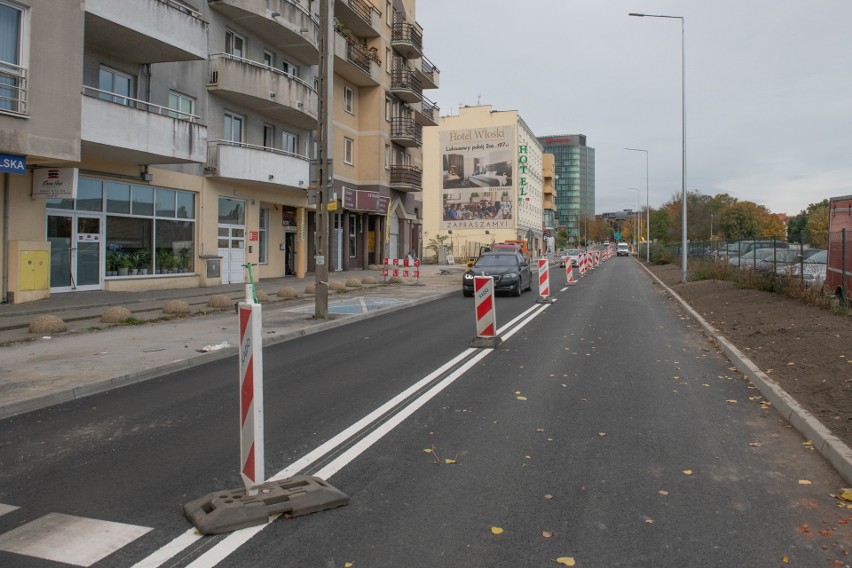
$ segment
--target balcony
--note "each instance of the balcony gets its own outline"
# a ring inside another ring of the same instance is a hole
[[[222,53],[211,54],[209,81],[207,85],[208,92],[234,104],[258,113],[272,120],[286,123],[307,130],[316,129],[318,114],[318,95],[315,89],[304,81],[281,71],[259,63]]]
[[[411,103],[419,102],[423,99],[422,86],[420,79],[415,72],[404,66],[395,67],[392,73],[391,88],[391,92],[404,102]]]
[[[424,89],[438,89],[439,87],[440,71],[433,63],[424,56],[421,60],[419,64],[415,65],[415,71],[420,79]]]
[[[407,59],[414,59],[422,57],[423,53],[422,48],[422,34],[417,25],[403,22],[394,22],[392,30],[392,34],[391,45],[398,53]]]
[[[414,119],[405,117],[394,117],[391,122],[391,132],[390,137],[392,141],[406,147],[422,146],[422,126],[416,123]]]
[[[276,149],[221,140],[209,142],[205,172],[207,176],[237,181],[247,181],[263,183],[280,189],[307,190],[310,178],[310,161],[305,157]]]
[[[422,171],[417,167],[409,165],[391,165],[391,174],[390,187],[396,190],[406,192],[417,192],[422,190]]]
[[[27,100],[27,69],[13,64],[0,61],[0,113],[6,113],[16,115],[28,115]]]
[[[207,143],[207,127],[198,123],[198,117],[147,102],[104,91],[91,87],[83,86],[81,132],[82,154],[84,158],[93,154],[104,158],[139,164],[160,164],[205,163]]]
[[[413,105],[415,121],[422,126],[435,126],[438,124],[440,108],[432,101],[424,97],[422,103]]]
[[[353,32],[353,34],[359,37],[379,37],[381,32],[381,13],[371,4],[364,0],[335,0],[335,17],[341,24]]]
[[[359,44],[339,32],[335,34],[334,52],[335,58],[333,71],[357,87],[378,86],[381,81],[381,69],[376,56]]]
[[[164,62],[202,60],[207,58],[207,23],[201,18],[201,14],[173,0],[85,0],[85,40],[87,45],[109,54],[112,58],[142,64]]]
[[[304,8],[297,3],[287,0],[208,0],[209,6],[229,19],[238,22],[240,26],[251,31],[262,39],[265,44],[292,55],[303,62],[312,65],[319,65],[319,22]]]

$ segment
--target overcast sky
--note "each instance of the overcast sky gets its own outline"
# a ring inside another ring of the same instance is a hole
[[[709,194],[725,193],[766,206],[770,211],[792,215],[825,198],[852,193],[852,0],[525,0],[505,3],[492,0],[419,0],[415,19],[424,27],[424,53],[440,70],[440,90],[425,93],[440,106],[442,115],[457,114],[459,105],[491,104],[495,110],[517,110],[536,135],[586,134],[588,145],[596,149],[596,213],[637,207],[637,187],[645,205],[645,153],[625,151],[625,147],[649,149],[650,204],[653,209],[681,193],[681,20],[628,17],[629,11],[685,17],[687,189]]]

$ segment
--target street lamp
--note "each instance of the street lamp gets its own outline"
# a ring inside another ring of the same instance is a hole
[[[641,229],[641,208],[640,201],[641,189],[632,187],[628,189],[637,191],[637,202],[636,225],[636,234],[637,254],[637,258],[639,258],[639,244],[641,237],[642,232]]]
[[[629,148],[625,148],[625,150],[644,152],[646,156],[646,234],[646,262],[650,263],[650,219],[649,196],[649,170],[648,165],[649,155],[649,151],[645,149]]]
[[[679,19],[681,23],[682,41],[682,130],[682,282],[688,282],[687,261],[687,207],[686,184],[686,132],[685,109],[685,18],[680,16],[657,15],[638,13],[629,13],[629,16],[672,19]]]

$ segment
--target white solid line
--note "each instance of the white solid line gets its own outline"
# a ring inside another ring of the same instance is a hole
[[[345,430],[270,478],[269,482],[288,478],[305,469],[391,409],[475,351],[480,351],[454,373],[404,408],[399,411],[404,414],[410,406],[417,405],[406,417],[454,381],[472,366],[494,350],[488,349],[479,350],[470,347]],[[232,533],[190,564],[187,568],[212,568],[268,526],[268,524],[239,530]],[[134,568],[157,568],[202,537],[195,529],[191,529],[133,567]],[[522,320],[518,327],[511,330],[505,338],[511,337],[550,304],[532,306],[498,330],[498,334]],[[319,474],[329,470],[333,475],[358,455],[354,455],[331,471],[331,466],[338,463],[352,452],[352,447],[316,474],[318,478],[328,479]],[[372,439],[371,443],[363,447],[362,452],[382,437],[373,438],[375,431],[354,446],[360,447],[365,440]],[[388,421],[398,425],[404,418],[397,421],[398,414]],[[270,518],[270,523],[278,517]]]

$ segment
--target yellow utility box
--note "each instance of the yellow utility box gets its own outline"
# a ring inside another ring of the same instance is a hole
[[[50,243],[46,241],[24,241],[10,240],[9,245],[10,268],[8,296],[10,303],[22,303],[50,297]]]

